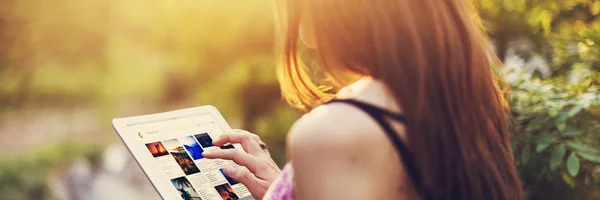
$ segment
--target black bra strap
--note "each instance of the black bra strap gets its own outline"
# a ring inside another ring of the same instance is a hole
[[[391,117],[399,122],[406,123],[406,119],[403,115],[395,113],[389,111],[373,105],[355,100],[349,99],[336,99],[328,102],[325,104],[338,103],[343,103],[351,105],[360,109],[370,115],[381,127],[392,142],[396,149],[410,178],[413,182],[414,186],[418,193],[423,194],[422,186],[423,186],[421,177],[418,169],[415,164],[414,158],[414,154],[408,148],[396,132],[385,118],[386,115]]]
[[[326,103],[326,104],[340,102],[338,103],[343,103],[350,104],[361,109],[362,110],[370,114],[376,114],[377,116],[382,115],[386,115],[400,122],[404,123],[406,122],[406,118],[402,115],[379,107],[371,104],[351,99],[335,99]]]

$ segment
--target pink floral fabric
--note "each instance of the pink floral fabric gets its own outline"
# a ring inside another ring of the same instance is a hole
[[[268,191],[263,200],[293,200],[294,194],[294,190],[293,171],[291,163],[287,163],[282,170],[282,174],[271,186]]]

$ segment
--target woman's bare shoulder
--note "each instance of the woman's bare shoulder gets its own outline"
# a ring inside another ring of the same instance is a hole
[[[356,144],[363,144],[370,141],[380,141],[379,134],[374,134],[379,128],[375,121],[371,119],[369,115],[363,111],[350,105],[339,103],[335,103],[318,107],[309,113],[300,118],[293,126],[290,131],[289,144],[294,148],[336,148],[333,150],[338,151],[344,149],[356,149]]]
[[[290,142],[303,142],[306,138],[308,141],[312,137],[326,138],[328,143],[334,142],[342,146],[352,144],[355,142],[380,141],[382,134],[376,134],[380,129],[378,124],[365,112],[351,105],[340,103],[334,103],[318,107],[298,120],[291,129]],[[346,98],[351,98],[377,106],[395,112],[400,112],[398,107],[392,97],[381,82],[369,79],[364,79],[342,89],[337,97]]]

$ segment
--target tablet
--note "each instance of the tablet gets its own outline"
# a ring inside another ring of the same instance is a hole
[[[113,119],[113,127],[162,198],[166,200],[249,200],[253,199],[247,188],[224,174],[222,168],[237,164],[228,160],[202,158],[202,152],[216,150],[220,148],[234,148],[243,152],[242,147],[238,144],[216,147],[211,141],[230,128],[226,121],[216,108],[212,106],[197,107],[155,114]]]

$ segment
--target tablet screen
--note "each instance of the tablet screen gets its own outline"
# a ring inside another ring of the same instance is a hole
[[[251,195],[246,187],[232,179],[223,173],[223,168],[236,164],[231,161],[216,159],[207,159],[202,156],[202,152],[220,149],[212,144],[212,140],[220,135],[224,130],[229,128],[218,112],[202,109],[189,109],[180,111],[121,119],[117,119],[113,121],[115,128],[151,181],[164,199],[203,200],[225,200],[252,199]],[[172,194],[163,194],[168,190]]]

